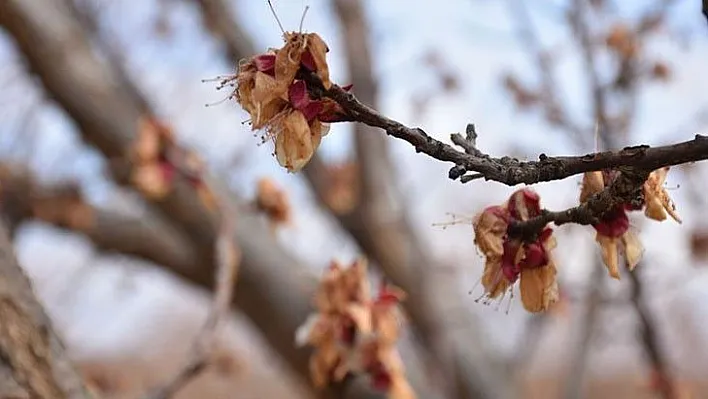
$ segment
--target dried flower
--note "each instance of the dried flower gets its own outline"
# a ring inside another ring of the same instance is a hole
[[[643,186],[644,201],[642,207],[638,207],[631,204],[620,204],[602,216],[599,223],[593,225],[596,231],[596,241],[600,244],[603,261],[608,269],[610,276],[620,279],[618,257],[621,251],[624,255],[627,265],[630,271],[638,264],[642,257],[643,247],[637,235],[629,229],[629,221],[628,212],[643,208],[646,216],[655,220],[662,221],[666,219],[666,212],[681,224],[681,220],[675,211],[675,207],[663,185],[666,179],[669,167],[665,167],[652,172]],[[584,204],[592,195],[601,191],[615,179],[619,172],[615,171],[597,171],[584,173],[582,188],[580,195],[580,202]]]
[[[296,333],[296,342],[301,345],[307,344],[315,348],[310,360],[310,370],[314,385],[320,388],[331,382],[341,381],[348,373],[365,373],[370,377],[373,386],[386,392],[388,397],[405,399],[415,397],[406,380],[403,366],[395,346],[399,336],[399,322],[396,305],[405,297],[403,291],[389,284],[383,283],[376,298],[371,298],[367,277],[367,263],[361,258],[346,269],[336,262],[332,262],[326,271],[321,281],[314,300],[317,313],[311,315]]]
[[[223,84],[236,80],[234,95],[237,101],[251,116],[251,125],[253,130],[265,129],[263,141],[272,140],[275,144],[275,155],[280,165],[292,172],[298,171],[307,164],[319,146],[322,138],[329,130],[327,123],[335,122],[347,119],[346,112],[334,101],[328,98],[314,100],[310,98],[305,81],[295,79],[300,69],[312,72],[318,76],[327,90],[332,86],[325,54],[330,50],[317,33],[306,33],[286,32],[284,36],[285,44],[281,49],[274,49],[264,54],[257,55],[240,64],[238,74],[234,77],[224,80]]]
[[[600,222],[594,225],[596,232],[596,240],[600,245],[603,262],[606,266],[611,277],[618,279],[620,278],[618,263],[618,258],[620,251],[624,252],[627,268],[631,271],[640,261],[643,249],[641,243],[635,233],[629,230],[629,219],[626,212],[633,209],[628,205],[618,205],[600,218]],[[584,174],[580,198],[580,202],[584,203],[593,195],[603,190],[615,177],[617,173],[595,171]]]
[[[522,302],[525,309],[531,312],[546,311],[558,298],[558,288],[556,278],[556,266],[550,253],[556,245],[551,228],[545,227],[531,242],[511,237],[507,234],[508,225],[516,221],[526,221],[541,214],[540,199],[537,193],[529,189],[522,189],[513,193],[506,204],[487,208],[474,219],[475,243],[486,258],[482,282],[487,298],[495,298],[506,293],[519,278]]]
[[[626,25],[620,24],[616,24],[611,29],[605,40],[607,46],[621,57],[625,59],[629,59],[633,58],[638,54],[639,48],[639,44],[635,34]]]
[[[131,158],[133,165],[131,180],[134,186],[146,196],[153,199],[160,199],[167,195],[172,189],[174,178],[178,175],[182,176],[196,191],[204,206],[212,210],[216,208],[216,199],[207,185],[203,182],[202,178],[205,168],[203,162],[196,153],[184,149],[178,146],[170,127],[153,117],[145,117],[140,120],[137,137],[132,149]]]
[[[257,184],[257,190],[255,203],[258,210],[265,213],[270,221],[275,225],[280,225],[289,223],[291,218],[291,207],[286,193],[279,187],[275,183],[271,178],[261,178]]]

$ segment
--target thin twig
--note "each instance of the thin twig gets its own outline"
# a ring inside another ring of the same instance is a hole
[[[213,352],[214,343],[218,333],[220,324],[227,318],[232,300],[233,291],[240,261],[240,254],[231,242],[234,235],[234,229],[233,212],[222,212],[222,223],[215,247],[217,265],[216,282],[216,289],[210,313],[200,332],[193,343],[190,356],[187,362],[173,378],[166,384],[147,395],[145,399],[166,399],[170,398],[189,382],[207,368]]]

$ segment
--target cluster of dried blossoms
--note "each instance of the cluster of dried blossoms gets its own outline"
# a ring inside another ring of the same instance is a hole
[[[643,186],[644,203],[639,205],[625,204],[620,204],[605,214],[597,224],[593,225],[596,231],[596,240],[601,247],[602,257],[611,277],[619,279],[620,275],[618,264],[619,254],[623,252],[627,267],[630,271],[640,262],[643,250],[642,245],[636,234],[630,230],[628,212],[643,209],[646,216],[651,219],[662,221],[667,218],[667,214],[681,224],[681,219],[675,211],[675,207],[666,190],[663,186],[670,167],[665,167],[652,172]],[[581,203],[586,202],[592,195],[601,191],[610,184],[616,178],[618,171],[597,171],[586,173],[583,178],[580,200]]]
[[[286,193],[270,178],[261,178],[257,184],[257,191],[255,201],[256,208],[267,216],[273,227],[288,224],[291,220],[291,207]]]
[[[509,225],[514,222],[528,220],[541,214],[540,197],[530,189],[522,189],[513,193],[505,204],[497,206],[490,206],[474,218],[475,243],[486,259],[482,282],[487,299],[493,299],[506,294],[519,279],[522,303],[525,309],[531,312],[539,312],[547,310],[559,297],[556,276],[556,267],[551,252],[556,245],[551,227],[544,227],[534,239],[525,241],[510,236],[507,232]]]
[[[300,345],[311,345],[314,349],[310,361],[310,372],[315,386],[323,387],[332,382],[342,381],[347,374],[364,374],[370,377],[373,387],[387,393],[387,397],[393,399],[411,399],[416,397],[407,381],[402,361],[396,347],[399,334],[399,320],[396,306],[405,296],[404,292],[392,285],[383,283],[376,297],[372,298],[367,277],[367,262],[359,259],[347,268],[334,261],[325,272],[315,297],[316,313],[312,314],[296,333],[296,342]]]
[[[325,54],[330,50],[318,34],[311,33],[286,32],[284,36],[285,44],[281,49],[271,49],[267,53],[254,56],[240,63],[237,75],[226,82],[236,80],[235,98],[245,111],[250,114],[252,130],[266,129],[263,141],[272,140],[275,144],[275,155],[280,165],[292,172],[298,171],[307,164],[318,147],[322,138],[329,130],[328,123],[345,120],[345,112],[335,101],[328,99],[313,100],[310,96],[305,81],[295,79],[300,70],[314,72],[321,80],[326,90],[332,86]]]
[[[132,149],[131,158],[133,166],[131,177],[132,184],[141,192],[148,197],[157,200],[164,198],[172,190],[175,177],[179,175],[183,176],[189,184],[193,186],[198,194],[200,199],[207,208],[212,210],[216,208],[216,197],[202,179],[205,168],[202,160],[194,152],[188,151],[177,145],[175,138],[170,127],[153,118],[143,118],[140,122],[136,141]]]

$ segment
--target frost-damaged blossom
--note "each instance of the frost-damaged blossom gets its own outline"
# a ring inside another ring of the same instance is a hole
[[[273,226],[283,225],[289,223],[291,219],[291,207],[286,193],[270,178],[261,178],[257,184],[257,191],[255,200],[255,204],[258,210],[266,214]]]
[[[365,374],[370,377],[372,386],[386,393],[389,398],[396,399],[416,398],[406,379],[403,367],[396,346],[399,335],[399,321],[396,307],[405,297],[404,292],[389,284],[383,283],[376,297],[372,299],[367,278],[367,266],[365,260],[358,260],[349,267],[344,269],[338,262],[333,262],[325,272],[315,296],[314,302],[317,310],[296,332],[296,342],[300,345],[309,345],[315,348],[310,360],[310,371],[315,387],[323,387],[332,382],[342,381],[348,373]]]
[[[316,100],[310,98],[305,81],[295,79],[299,70],[314,72],[321,80],[326,90],[332,86],[325,54],[330,50],[317,33],[306,33],[286,32],[284,36],[285,44],[281,49],[271,49],[267,53],[257,55],[241,63],[237,75],[223,82],[236,81],[235,97],[238,103],[250,114],[252,130],[266,129],[263,141],[273,140],[275,144],[275,154],[279,164],[292,172],[298,171],[308,163],[329,128],[327,124],[345,119],[346,114],[336,102],[327,98]]]
[[[506,231],[512,222],[528,220],[541,214],[540,196],[529,188],[515,191],[504,205],[488,207],[476,217],[474,222],[475,244],[486,258],[484,271],[481,281],[488,299],[494,299],[511,290],[515,281],[520,280],[520,289],[523,306],[528,312],[539,312],[547,310],[558,298],[558,287],[556,279],[556,267],[550,251],[557,245],[550,227],[544,227],[532,241],[523,241],[519,238],[511,238]]]
[[[194,188],[205,207],[211,210],[216,209],[216,198],[203,179],[205,168],[204,164],[200,157],[195,153],[179,146],[170,127],[154,117],[144,117],[139,120],[137,136],[130,155],[133,168],[130,176],[132,184],[141,192],[149,198],[157,200],[161,199],[171,192],[176,177],[181,176]]]
[[[662,221],[666,219],[666,212],[680,224],[681,220],[675,211],[675,207],[663,185],[665,181],[669,168],[665,167],[652,172],[643,186],[644,203],[642,207],[629,204],[620,204],[603,215],[598,223],[592,226],[596,229],[596,240],[600,245],[603,261],[606,266],[611,277],[620,279],[618,261],[619,254],[623,252],[628,270],[632,270],[641,260],[643,249],[641,242],[635,233],[630,230],[628,212],[645,208],[645,216],[655,220]],[[610,184],[617,177],[618,171],[596,171],[584,173],[580,198],[580,202],[584,203],[593,195],[601,191]]]

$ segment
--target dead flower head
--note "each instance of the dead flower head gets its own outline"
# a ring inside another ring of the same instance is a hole
[[[531,312],[539,312],[547,310],[558,298],[558,287],[556,279],[556,267],[550,252],[556,245],[550,226],[543,228],[532,241],[523,241],[518,238],[512,238],[507,233],[508,226],[515,221],[526,221],[541,214],[540,197],[532,189],[523,189],[514,192],[505,205],[488,207],[476,217],[474,223],[475,243],[485,257],[485,269],[481,280],[485,291],[485,298],[491,299],[503,296],[512,289],[512,285],[519,279],[522,302],[525,309]]]
[[[596,231],[596,239],[601,248],[603,260],[613,278],[619,279],[618,255],[622,252],[626,260],[628,269],[632,270],[641,260],[643,250],[642,245],[636,234],[629,229],[629,223],[628,212],[642,209],[630,204],[620,204],[601,217],[599,223],[593,225]],[[675,210],[675,206],[663,186],[670,167],[665,167],[652,172],[643,186],[643,205],[645,215],[649,218],[660,221],[665,220],[667,213],[675,220],[681,224],[681,220]],[[617,171],[589,172],[584,175],[580,198],[581,203],[586,202],[592,195],[601,191],[610,184],[617,175]]]
[[[325,272],[315,295],[315,305],[317,312],[309,316],[308,320],[296,332],[296,342],[301,345],[308,345],[314,348],[310,361],[310,370],[314,385],[319,387],[342,380],[348,373],[364,373],[370,376],[374,387],[384,390],[392,397],[409,398],[414,396],[393,396],[406,391],[407,383],[395,346],[399,335],[399,319],[396,312],[397,306],[405,297],[405,293],[398,288],[387,283],[383,283],[376,297],[372,298],[369,287],[366,261],[360,258],[347,268],[336,262],[332,262]]]
[[[306,83],[295,79],[299,71],[307,71],[318,76],[326,90],[332,86],[325,54],[330,50],[320,36],[315,33],[286,32],[284,36],[285,46],[252,57],[242,62],[236,76],[225,80],[223,84],[236,80],[236,88],[233,94],[238,103],[250,114],[252,130],[266,129],[262,141],[272,140],[275,144],[275,154],[279,164],[292,172],[298,171],[307,164],[319,146],[322,138],[329,130],[328,123],[340,121],[346,119],[346,114],[336,102],[327,98],[313,100],[308,93]]]
[[[630,230],[629,220],[627,212],[635,209],[629,204],[620,204],[602,216],[599,223],[593,225],[596,231],[596,240],[600,245],[603,262],[606,266],[611,277],[616,279],[620,278],[618,259],[620,253],[624,253],[627,267],[630,271],[638,264],[641,259],[643,248],[636,234]],[[584,173],[580,197],[580,202],[584,203],[593,195],[601,191],[612,182],[616,176],[616,172],[604,172],[597,171]]]
[[[270,178],[262,178],[257,182],[256,206],[260,211],[265,213],[270,221],[276,225],[280,225],[289,223],[291,219],[291,207],[286,193]]]

